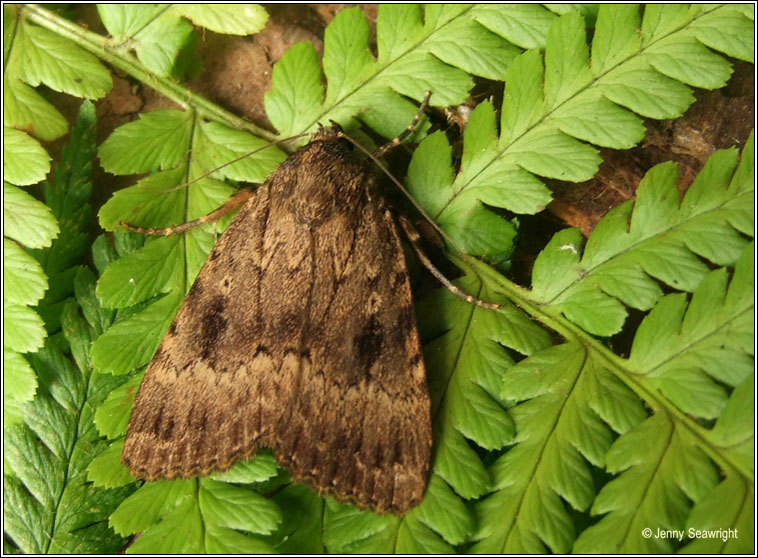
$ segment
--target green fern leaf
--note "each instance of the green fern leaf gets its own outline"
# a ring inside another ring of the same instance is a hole
[[[3,107],[4,127],[19,130],[33,131],[35,137],[45,141],[52,141],[64,135],[68,130],[68,124],[64,117],[49,102],[44,99],[33,89],[19,79],[15,79],[14,70],[11,59],[7,64],[4,77],[4,102]],[[35,168],[41,168],[48,165],[40,154],[34,153],[33,163]],[[11,151],[5,151],[4,156],[4,165],[13,170],[15,166],[21,166],[6,158],[15,154]],[[34,146],[28,146],[19,152],[19,157],[28,157],[30,150],[38,151],[41,147],[39,143]],[[32,143],[37,141],[28,139],[26,143]]]
[[[263,28],[268,20],[268,14],[261,6],[252,4],[245,5],[238,8],[230,5],[179,5],[171,7],[197,25],[218,33],[240,35],[248,35],[257,33]]]
[[[674,166],[662,165],[648,173],[635,201],[615,209],[599,224],[584,247],[576,230],[557,234],[535,264],[532,292],[520,289],[478,262],[454,261],[469,273],[458,281],[467,292],[504,305],[499,313],[471,307],[441,292],[419,303],[418,312],[434,410],[435,452],[426,500],[404,517],[380,516],[327,500],[290,481],[266,453],[210,479],[145,484],[111,516],[111,524],[123,535],[144,532],[129,552],[454,552],[476,541],[474,551],[745,551],[741,539],[643,540],[638,534],[658,506],[667,506],[657,525],[668,529],[736,527],[751,532],[753,427],[744,421],[753,408],[752,331],[745,314],[751,311],[752,260],[747,258],[754,226],[752,145],[738,163],[735,151],[718,152],[681,202],[674,186]],[[430,134],[415,152],[406,178],[414,197],[464,252],[501,262],[509,258],[518,227],[486,206],[528,215],[540,211],[552,198],[539,176],[579,181],[592,177],[600,160],[594,146],[622,149],[636,145],[645,133],[640,117],[677,118],[694,99],[689,87],[720,88],[732,70],[721,54],[752,61],[752,12],[742,6],[573,7],[575,6],[381,6],[377,23],[376,56],[369,47],[368,25],[358,8],[341,11],[326,31],[322,69],[312,45],[303,42],[288,50],[274,69],[273,90],[265,97],[268,116],[282,134],[307,131],[332,119],[352,129],[360,122],[389,138],[408,124],[425,89],[432,90],[432,106],[463,102],[473,84],[472,75],[507,82],[501,108],[481,102],[469,117],[459,167],[443,134]],[[261,144],[242,129],[266,135],[168,80],[153,75],[149,82],[189,111],[157,111],[115,131],[100,149],[102,164],[114,174],[154,173],[113,197],[99,213],[104,228],[115,231],[120,221],[149,226],[170,226],[202,215],[221,205],[233,190],[222,179],[262,181],[284,154],[268,150],[181,189],[174,188]],[[148,362],[217,236],[208,226],[176,239],[149,240],[118,232],[95,242],[92,257],[102,274],[96,293],[114,312],[103,312],[90,296],[79,296],[81,312],[99,333],[90,355],[96,369],[124,375]],[[56,43],[63,36],[146,82],[149,68],[163,76],[179,76],[195,68],[194,34],[184,18],[226,33],[254,33],[262,12],[238,7],[103,7],[100,12],[116,44],[79,28],[36,6],[5,10],[6,23],[24,13],[17,40]],[[17,57],[6,68],[5,125],[17,128],[32,166],[22,166],[23,151],[10,152],[8,161],[23,182],[46,171],[46,156],[29,132],[44,140],[63,133],[56,111],[31,89]],[[112,444],[86,466],[87,479],[99,490],[132,490],[131,478],[119,460],[120,446],[140,374],[112,379],[115,387],[92,419]],[[618,359],[585,332],[608,337],[626,323],[627,306],[648,312],[628,360]],[[12,477],[5,484],[14,506],[29,509],[25,522],[41,533],[49,522],[44,507],[26,505],[25,490],[45,491]],[[54,325],[74,281],[70,266],[62,266],[41,316]],[[63,88],[71,74],[65,58],[31,53],[58,66],[45,78]],[[21,394],[34,389],[18,353],[5,353],[20,372],[10,387]],[[556,348],[534,318],[566,337]],[[46,445],[61,454],[64,446],[40,426]],[[659,462],[638,458],[641,444],[654,449]],[[74,345],[76,362],[86,362],[82,345]],[[584,22],[595,27],[588,48]],[[80,91],[96,91],[94,78]]]
[[[12,303],[30,305],[35,303],[41,299],[48,287],[47,278],[44,274],[40,264],[9,239],[4,239],[4,257],[5,301]]]
[[[49,208],[22,190],[4,182],[3,187],[3,222],[5,235],[19,243],[32,248],[41,248],[50,245],[59,232],[58,224]]]
[[[745,510],[752,505],[752,469],[753,427],[745,418],[752,403],[754,245],[741,239],[739,256],[720,254],[736,266],[728,288],[726,269],[716,269],[702,276],[689,299],[682,293],[660,297],[637,331],[629,360],[612,357],[579,329],[563,328],[569,342],[534,354],[506,371],[502,397],[518,403],[508,410],[515,421],[516,443],[491,467],[496,491],[478,505],[477,552],[667,553],[683,548],[700,549],[744,548],[746,538],[722,535],[730,529],[745,529]],[[742,180],[752,174],[752,134],[737,172],[734,151],[717,152],[704,167],[680,207],[674,190],[674,202],[661,203],[669,196],[650,196],[649,209],[637,207],[645,201],[638,199],[634,212],[642,211],[640,230],[654,230],[661,220],[666,228],[678,220],[667,216],[671,210],[697,216],[720,210],[727,200],[752,191]],[[535,263],[536,289],[562,291],[579,260],[580,244],[572,230],[557,234]],[[613,222],[600,223],[588,240],[594,253],[634,252],[618,234],[607,234],[615,228],[624,234],[633,234],[636,225],[627,226],[628,209],[607,216]],[[580,533],[564,502],[577,512],[603,516],[600,520]],[[722,516],[713,493],[721,495],[727,490],[738,491],[737,502]],[[656,179],[656,168],[643,181],[637,194],[644,198]],[[723,530],[706,542],[690,530]],[[651,253],[674,235],[669,234],[651,241]],[[619,271],[635,269],[636,259],[619,264]],[[707,429],[694,420],[698,417],[717,421]],[[613,477],[606,483],[595,471],[601,467]],[[639,398],[655,412],[647,418]],[[735,434],[725,439],[725,427]],[[720,482],[719,468],[727,479]],[[537,311],[549,313],[547,305]]]
[[[91,376],[88,368],[76,368],[63,353],[67,346],[74,355],[85,356],[76,366],[85,365],[92,327],[77,314],[75,303],[69,303],[63,317],[64,341],[59,334],[49,338],[44,348],[30,359],[40,379],[40,389],[34,401],[28,405],[24,415],[25,425],[17,425],[6,430],[4,443],[6,463],[13,477],[5,476],[5,532],[19,548],[28,553],[84,553],[117,551],[124,541],[107,528],[107,518],[118,504],[133,488],[129,486],[109,491],[91,488],[86,481],[86,469],[92,458],[106,447],[92,424],[92,411],[119,382],[108,376]],[[95,280],[88,273],[80,272],[76,281],[82,285]],[[85,289],[79,288],[82,297]]]
[[[45,196],[48,206],[43,204],[14,186],[5,184],[4,222],[7,234],[31,248],[50,247],[43,250],[23,250],[9,239],[4,239],[4,274],[6,288],[4,292],[5,319],[7,323],[4,347],[6,368],[5,381],[6,391],[4,416],[9,422],[20,418],[20,405],[33,397],[36,384],[32,370],[20,353],[33,352],[42,347],[48,330],[52,332],[59,330],[60,313],[65,299],[73,293],[74,266],[82,257],[87,246],[86,221],[89,217],[89,205],[91,164],[89,160],[94,152],[94,106],[87,102],[82,104],[69,144],[63,151],[61,164],[56,166],[56,187],[45,184]],[[36,311],[31,310],[30,305],[37,305]]]
[[[636,114],[652,118],[674,118],[680,116],[695,99],[686,84],[703,87],[721,87],[732,70],[724,59],[701,46],[698,29],[730,14],[730,18],[744,18],[734,7],[696,7],[675,13],[647,8],[640,23],[637,5],[599,9],[591,51],[587,48],[583,19],[576,11],[565,14],[554,23],[546,37],[544,64],[538,51],[528,51],[515,58],[506,72],[499,138],[495,134],[494,111],[483,102],[475,109],[464,137],[464,156],[460,170],[453,180],[437,185],[441,195],[427,213],[445,228],[463,251],[494,259],[511,249],[512,226],[488,213],[482,203],[520,213],[538,213],[550,200],[550,193],[537,176],[577,182],[591,178],[601,161],[596,150],[583,142],[618,149],[628,148],[639,142],[645,130]],[[724,34],[737,40],[745,36],[743,25],[732,25]],[[442,147],[423,155],[430,161],[450,159]],[[678,16],[678,25],[659,25],[661,19]],[[415,177],[431,172],[430,165],[420,165]],[[698,54],[698,64],[693,64],[689,54],[693,48]],[[484,224],[485,233],[463,232],[480,230]],[[409,186],[414,189],[414,180],[409,175]]]
[[[400,519],[391,515],[380,516],[369,512],[359,510],[352,506],[341,504],[328,497],[324,514],[324,544],[330,553],[344,554],[351,553],[383,553],[393,548]]]
[[[180,78],[191,75],[199,70],[199,61],[195,54],[197,39],[193,28],[186,18],[198,25],[220,33],[244,35],[256,33],[266,24],[267,15],[264,9],[255,5],[236,8],[222,5],[189,6],[180,4],[156,6],[146,5],[123,5],[103,4],[98,6],[98,12],[103,22],[116,44],[110,47],[120,50],[133,48],[144,67],[158,76]]]
[[[436,5],[428,7],[423,20],[421,6],[386,5],[380,7],[377,28],[378,57],[374,57],[369,49],[369,29],[365,17],[357,7],[339,12],[325,32],[323,66],[327,84],[325,94],[317,58],[312,46],[306,43],[298,44],[275,65],[271,90],[265,98],[267,114],[282,136],[290,136],[314,129],[318,123],[333,120],[348,129],[356,116],[385,137],[395,137],[411,120],[417,108],[402,95],[421,101],[426,90],[432,91],[431,104],[437,106],[462,103],[473,83],[468,73],[501,79],[510,61],[519,52],[515,47],[482,25],[481,21],[492,21],[491,8]],[[467,39],[462,43],[454,39],[463,36]]]
[[[692,291],[709,270],[698,255],[721,265],[733,265],[747,242],[741,234],[753,234],[743,225],[752,215],[753,186],[744,182],[744,173],[735,174],[737,156],[735,150],[725,150],[712,156],[681,202],[676,187],[676,167],[669,163],[661,164],[648,172],[639,186],[635,204],[625,203],[611,211],[598,224],[589,238],[582,256],[578,231],[567,230],[557,234],[536,261],[533,272],[533,293],[541,304],[549,305],[586,330],[597,335],[612,335],[620,330],[627,314],[623,304],[646,310],[663,294],[654,278],[674,288]],[[741,164],[752,166],[752,158],[748,154]]]
[[[158,347],[162,338],[178,310],[184,295],[180,292],[174,292],[160,299],[149,306],[118,321],[93,343],[91,354],[93,365],[99,371],[114,374],[126,374],[138,367],[146,364]]]
[[[106,28],[122,48],[134,48],[138,58],[148,70],[160,76],[170,76],[178,79],[199,70],[198,61],[195,56],[196,39],[192,25],[183,19],[168,6],[128,5],[118,5],[103,4],[98,6],[98,11]]]
[[[544,48],[547,32],[557,16],[559,6],[551,6],[550,10],[535,4],[514,4],[505,7],[494,5],[480,5],[476,7],[475,19],[484,26],[513,44],[525,49]]]
[[[213,479],[224,482],[237,483],[250,483],[267,481],[277,475],[278,471],[278,467],[276,461],[271,453],[266,451],[262,451],[257,453],[254,457],[223,473],[217,473],[212,475]]]
[[[16,43],[15,47],[22,53],[23,58],[21,64],[23,81],[35,87],[43,83],[54,90],[89,99],[103,98],[112,86],[110,74],[95,57],[75,46],[68,40],[53,32],[38,26],[27,25],[23,19],[18,34],[14,39]]]
[[[133,402],[140,384],[144,375],[143,373],[136,373],[117,389],[113,390],[106,400],[103,402],[95,413],[94,419],[99,432],[103,435],[112,440],[126,434],[129,416]]]
[[[118,533],[125,534],[142,532],[140,539],[127,549],[129,553],[153,552],[172,553],[216,553],[224,549],[235,549],[249,553],[272,552],[271,547],[261,539],[244,534],[239,531],[263,535],[273,532],[281,521],[281,512],[275,504],[251,488],[210,479],[193,479],[147,483],[125,500],[111,516],[111,524]]]
[[[3,169],[5,179],[14,184],[23,185],[35,184],[43,180],[50,169],[50,157],[38,142],[30,136],[22,132],[6,126],[3,132],[4,137],[3,148]],[[9,189],[5,185],[4,190]]]
[[[312,554],[321,554],[325,552],[322,538],[324,501],[316,494],[306,486],[298,484],[289,484],[274,495],[273,499],[282,511],[283,519],[277,530],[268,537],[262,537],[267,541],[280,553],[285,554],[297,553]]]

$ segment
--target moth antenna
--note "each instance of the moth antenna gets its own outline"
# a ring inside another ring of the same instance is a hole
[[[206,172],[199,176],[185,183],[170,189],[163,190],[164,193],[175,191],[187,187],[192,184],[201,180],[224,168],[240,161],[270,147],[291,141],[292,140],[307,136],[310,134],[304,133],[271,142],[255,150],[248,152]]]
[[[375,158],[380,158],[399,145],[416,129],[428,105],[429,99],[431,95],[431,91],[426,91],[425,95],[413,120],[409,126],[394,139],[375,150],[373,154]]]
[[[233,196],[224,204],[212,212],[200,218],[175,226],[163,228],[150,228],[135,226],[123,221],[119,222],[121,226],[133,232],[155,236],[167,236],[177,234],[209,222],[216,222],[225,215],[244,204],[252,194],[251,190],[243,189]],[[272,146],[310,135],[309,133],[304,133],[271,142],[266,145],[242,155],[215,168],[185,183],[170,189],[163,190],[159,193],[165,193],[174,191],[184,188],[209,176],[221,169],[231,165]]]
[[[472,303],[483,308],[494,310],[498,310],[502,307],[497,304],[484,301],[468,294],[455,285],[440,271],[436,268],[423,250],[419,244],[420,236],[418,232],[408,219],[403,216],[399,216],[399,220],[402,227],[417,256],[422,263],[438,281],[454,294],[469,303]]]
[[[241,206],[253,195],[253,191],[249,189],[242,189],[229,199],[221,206],[212,212],[200,218],[174,226],[165,228],[148,228],[135,226],[122,221],[119,224],[130,231],[153,236],[166,236],[178,234],[206,223],[216,222],[225,215],[237,208]]]
[[[431,218],[399,180],[398,181],[378,159],[397,146],[409,135],[415,130],[428,104],[432,92],[426,91],[425,96],[411,124],[397,137],[379,148],[372,153],[366,149],[356,141],[342,132],[338,132],[339,136],[349,141],[370,158],[409,200],[427,222],[444,238],[450,243],[460,255],[465,257],[465,253],[445,231]],[[454,294],[469,302],[484,308],[496,310],[500,309],[500,305],[480,300],[466,293],[456,286],[439,271],[424,252],[418,243],[420,236],[408,220],[401,216],[400,221],[406,235],[419,259],[432,275]]]
[[[431,218],[400,181],[392,175],[376,156],[351,137],[339,131],[338,136],[347,140],[357,147],[361,151],[369,157],[372,161],[395,185],[408,199],[411,203],[438,233],[450,243],[460,255],[465,253],[446,232]]]

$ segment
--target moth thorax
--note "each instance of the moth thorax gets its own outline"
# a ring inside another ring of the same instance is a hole
[[[336,214],[349,214],[364,204],[369,190],[373,188],[373,179],[362,162],[350,161],[350,163],[324,168],[318,178],[318,184],[310,184],[306,187],[299,188],[293,198],[298,222],[312,226],[317,226],[328,220]]]

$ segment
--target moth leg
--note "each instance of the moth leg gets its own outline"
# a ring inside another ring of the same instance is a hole
[[[164,228],[146,228],[132,225],[122,221],[119,224],[123,227],[134,232],[155,236],[167,236],[181,233],[190,229],[209,222],[216,223],[220,218],[241,206],[253,195],[253,191],[248,189],[243,189],[229,199],[221,206],[212,212],[200,218],[175,226]]]
[[[430,272],[434,277],[454,294],[469,303],[473,303],[480,307],[495,310],[501,309],[500,305],[483,301],[466,293],[455,285],[440,272],[432,263],[419,244],[420,236],[415,228],[405,216],[399,216],[399,220],[405,234],[420,261]]]
[[[415,130],[428,104],[429,99],[431,95],[431,91],[426,91],[424,98],[420,106],[418,111],[410,125],[394,139],[375,150],[373,154],[376,158],[380,158],[396,147]]]

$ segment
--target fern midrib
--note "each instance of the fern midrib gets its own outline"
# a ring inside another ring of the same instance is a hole
[[[131,40],[136,38],[159,19],[166,13],[170,11],[174,7],[171,4],[167,4],[158,11],[154,17],[147,21],[141,28],[136,30],[130,37],[126,37],[126,40],[121,43],[118,47],[128,48]]]
[[[201,521],[199,522],[201,531],[200,536],[200,540],[202,541],[203,549],[206,553],[210,553],[207,548],[206,537],[206,524],[205,520],[204,515],[200,506],[200,501],[201,479],[195,479],[194,488],[195,486],[194,496],[196,500],[196,504]]]
[[[199,123],[199,117],[196,110],[190,109],[194,113],[191,115],[192,121],[192,127],[189,135],[190,139],[188,149],[184,152],[189,153],[190,159],[187,161],[184,179],[184,183],[188,184],[184,189],[184,199],[183,203],[184,219],[184,223],[190,222],[189,207],[189,188],[194,186],[189,185],[194,158],[196,139],[196,134],[201,133]],[[194,281],[189,275],[190,269],[187,251],[187,236],[183,234],[181,239],[182,247],[182,253],[184,264],[184,271],[183,278],[182,293],[186,294]]]
[[[314,119],[298,133],[302,133],[310,129],[322,121],[336,108],[344,104],[349,99],[359,91],[369,86],[372,82],[376,80],[393,65],[397,63],[410,54],[420,49],[426,43],[432,41],[434,36],[441,32],[446,27],[459,19],[472,10],[475,6],[469,6],[463,11],[456,15],[412,45],[392,60],[387,62],[383,66],[379,66],[372,52],[371,55],[376,65],[376,71],[359,85],[346,94],[340,99],[336,100],[327,108],[324,106],[318,116]]]
[[[685,24],[674,29],[669,33],[644,46],[632,56],[618,62],[615,66],[596,76],[585,86],[579,90],[573,95],[554,107],[531,126],[513,139],[509,145],[504,147],[496,146],[493,156],[487,164],[481,165],[480,170],[455,189],[448,200],[433,217],[437,220],[440,216],[474,181],[494,163],[506,156],[525,141],[528,147],[529,135],[539,129],[541,125],[548,123],[555,113],[568,103],[574,100],[584,93],[598,87],[602,87],[601,80],[610,73],[619,70],[623,65],[634,61],[645,54],[647,50],[661,41],[669,38],[693,25],[697,19],[725,6],[716,6],[710,11],[703,11]],[[620,107],[625,111],[634,112],[626,107]],[[543,65],[543,87],[545,78]],[[591,57],[591,48],[588,44],[589,51]],[[588,65],[587,70],[591,70]]]

